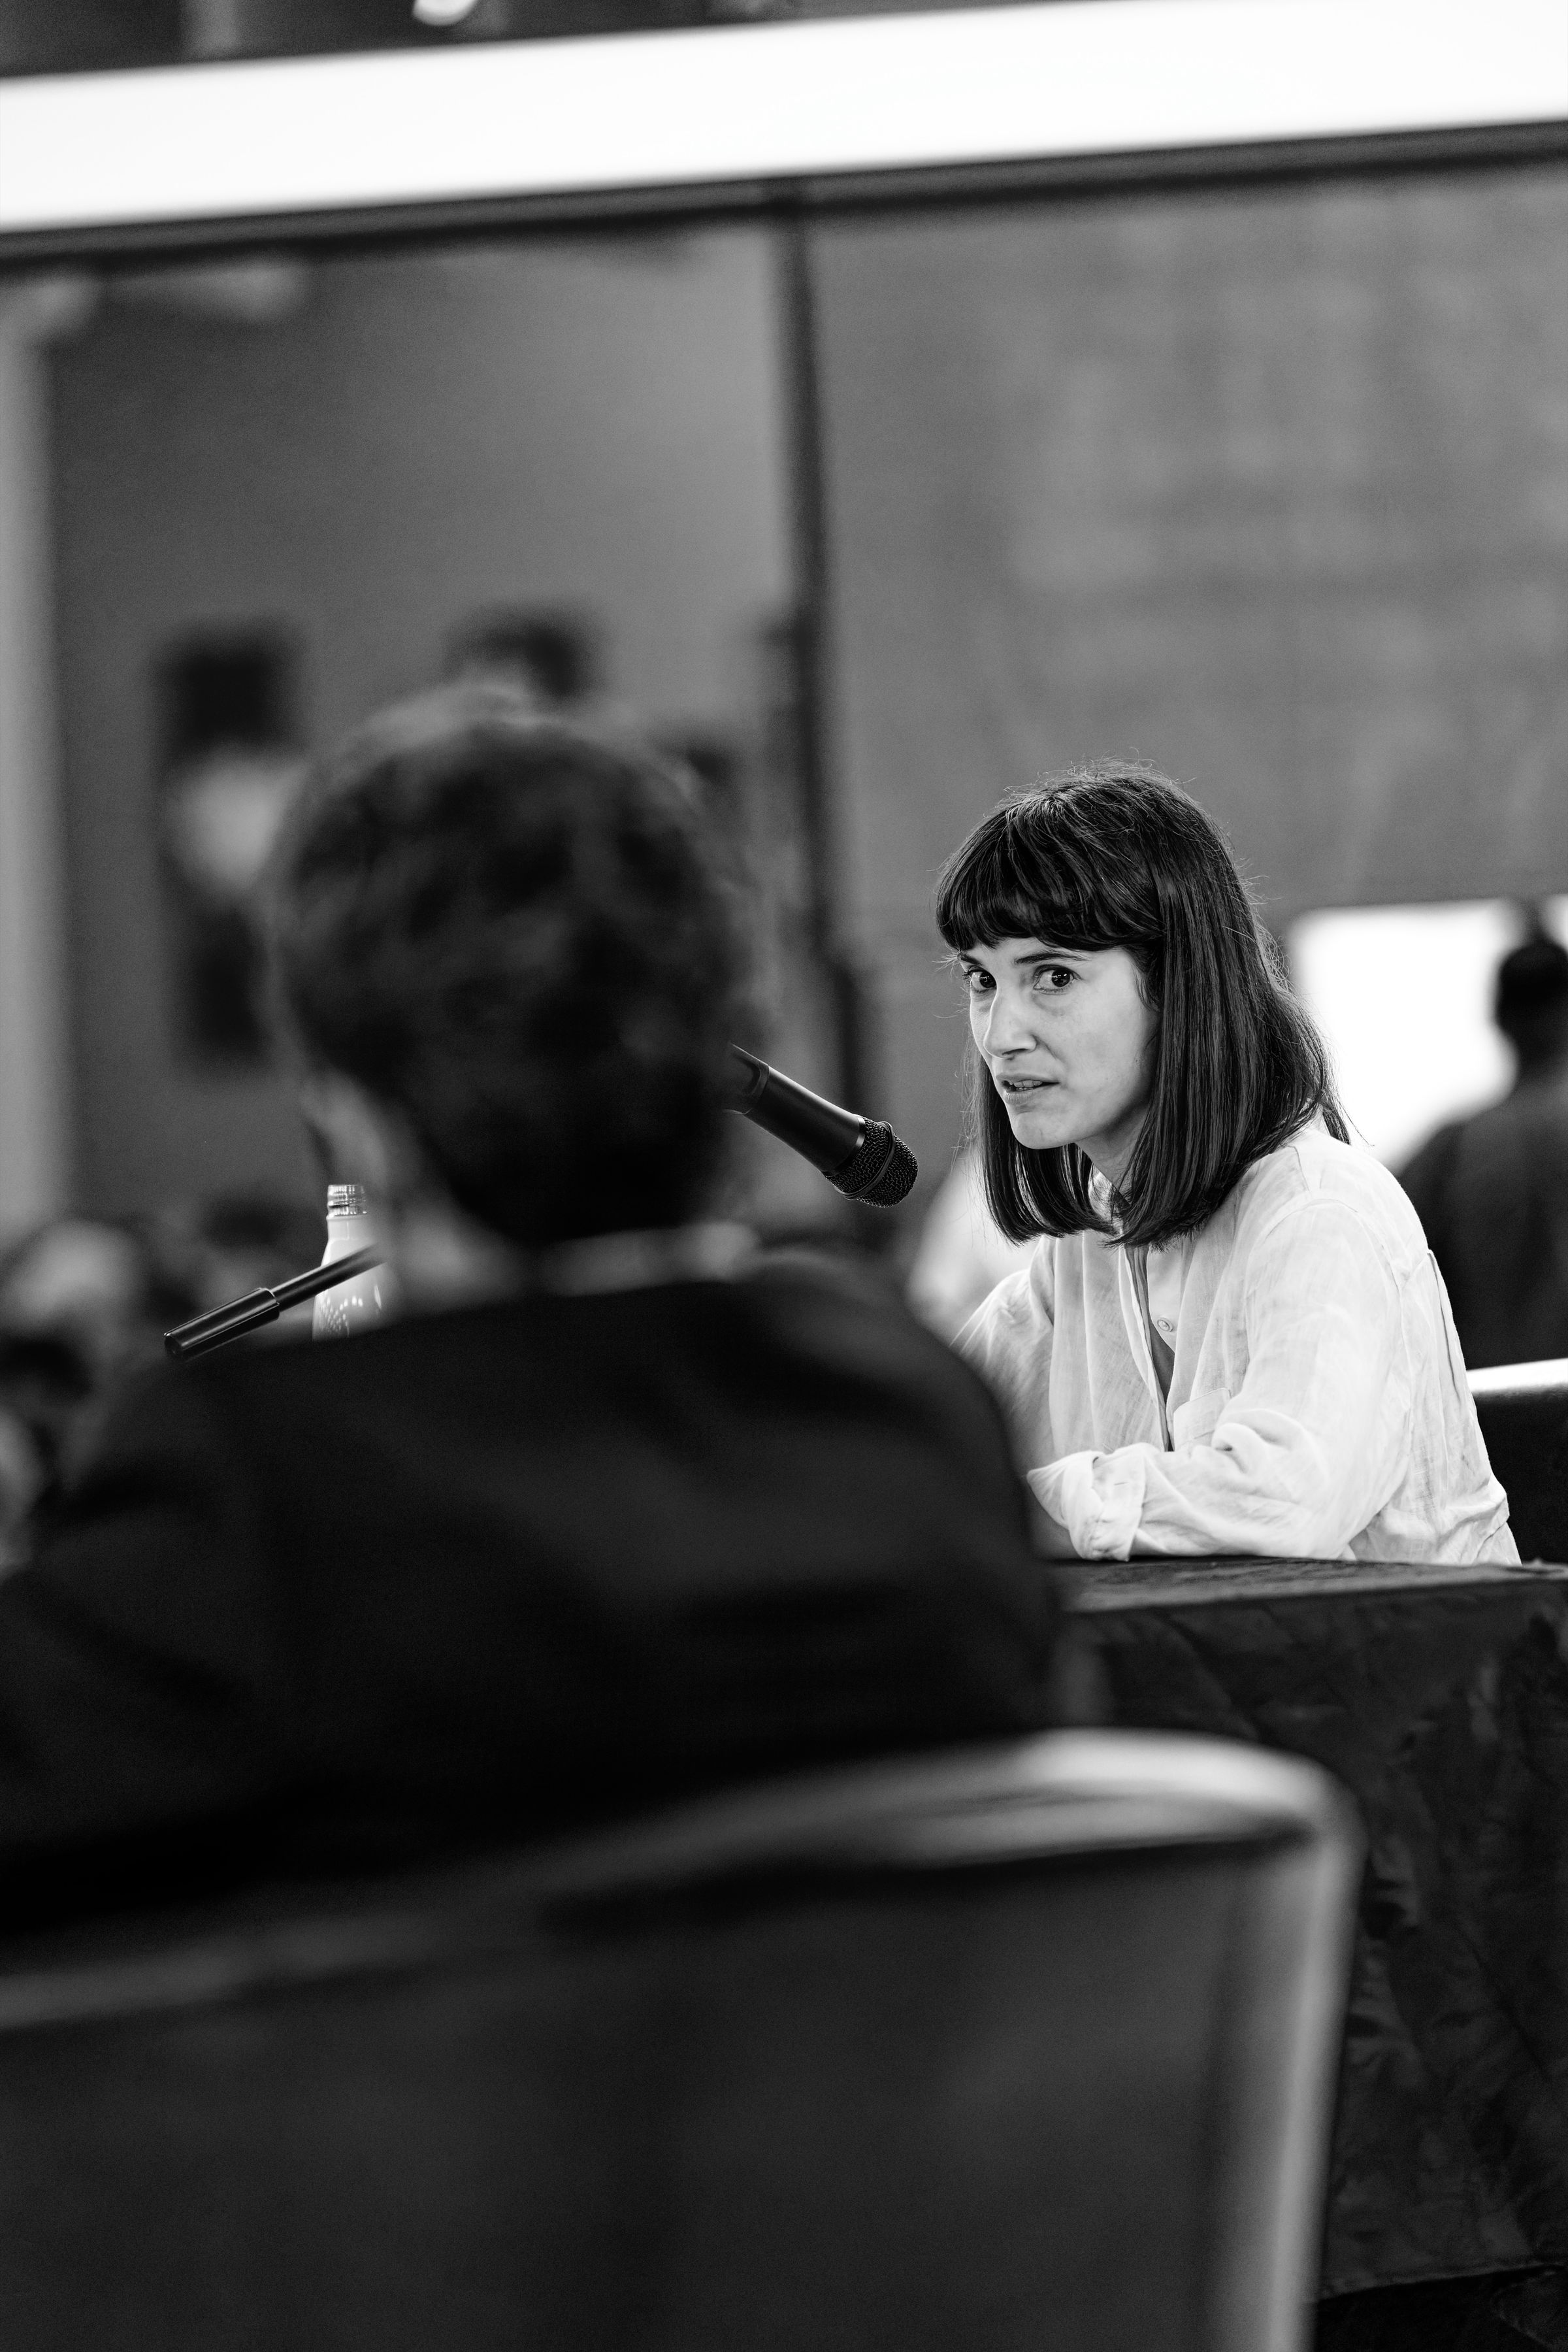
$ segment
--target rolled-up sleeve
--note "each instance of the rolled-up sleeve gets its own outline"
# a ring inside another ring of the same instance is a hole
[[[1401,1398],[1408,1391],[1399,1287],[1386,1253],[1352,1206],[1319,1197],[1291,1206],[1257,1238],[1246,1271],[1247,1370],[1237,1393],[1218,1402],[1210,1433],[1166,1451],[1147,1444],[1069,1454],[1029,1474],[1036,1496],[1085,1558],[1124,1558],[1134,1553],[1195,1556],[1218,1552],[1327,1558],[1340,1557],[1393,1496],[1400,1475]]]

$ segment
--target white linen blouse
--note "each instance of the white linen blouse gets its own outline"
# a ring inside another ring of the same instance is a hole
[[[1131,1255],[1108,1235],[1090,1231],[1040,1242],[1027,1267],[1002,1281],[970,1318],[955,1343],[1001,1398],[1033,1493],[1082,1557],[1231,1554],[1435,1562],[1518,1561],[1504,1491],[1490,1471],[1444,1286],[1416,1213],[1396,1179],[1368,1152],[1312,1126],[1251,1166],[1203,1228],[1146,1255],[1149,1318],[1175,1355],[1167,1397],[1161,1394]]]

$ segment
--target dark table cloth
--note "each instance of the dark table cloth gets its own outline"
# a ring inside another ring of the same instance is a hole
[[[1080,1603],[1099,1650],[1111,1717],[1119,1726],[1235,1738],[1308,1757],[1330,1769],[1356,1798],[1369,1838],[1330,2172],[1322,2294],[1540,2263],[1568,2264],[1568,1569],[1468,1570],[1311,1563],[1134,1561],[1085,1566]]]

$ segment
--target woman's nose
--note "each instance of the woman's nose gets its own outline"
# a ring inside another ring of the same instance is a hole
[[[1015,992],[998,990],[991,996],[983,1042],[986,1050],[992,1055],[1025,1049],[1034,1042],[1032,1027],[1028,1020],[1028,1003]]]

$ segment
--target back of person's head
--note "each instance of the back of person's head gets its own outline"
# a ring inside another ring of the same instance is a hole
[[[1532,936],[1501,960],[1495,980],[1494,1013],[1497,1025],[1514,1045],[1521,1066],[1527,1069],[1555,1062],[1568,1055],[1568,950],[1542,931]]]
[[[1064,771],[1009,799],[982,820],[949,860],[938,882],[936,915],[944,938],[956,952],[1021,937],[1078,952],[1122,947],[1134,959],[1143,997],[1157,1016],[1151,1103],[1118,1191],[1125,1242],[1160,1244],[1201,1223],[1218,1209],[1247,1166],[1321,1115],[1333,1135],[1345,1137],[1325,1052],[1309,1019],[1289,991],[1273,942],[1259,919],[1224,835],[1205,811],[1170,779],[1140,763],[1100,763]],[[988,1200],[999,1227],[1012,1240],[1103,1225],[1090,1192],[1093,1170],[1076,1145],[1035,1151],[1016,1140],[997,1091],[977,1071],[976,1113]]]
[[[721,1161],[727,1049],[741,962],[726,889],[706,851],[678,773],[638,743],[536,718],[506,694],[473,687],[449,688],[373,719],[338,751],[306,791],[272,873],[270,933],[283,1006],[307,1056],[402,1116],[432,1172],[463,1211],[499,1235],[530,1248],[622,1228],[677,1225],[704,1207]]]

